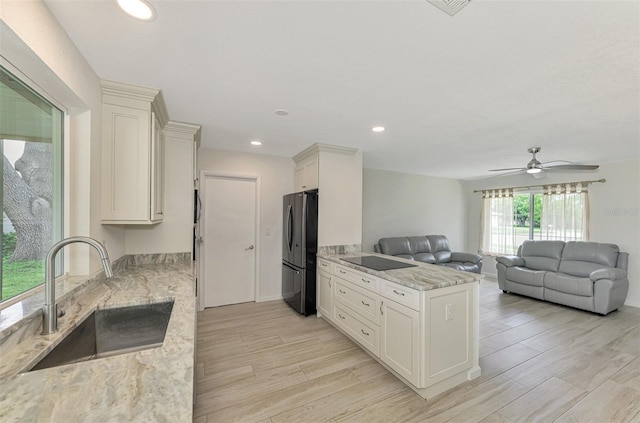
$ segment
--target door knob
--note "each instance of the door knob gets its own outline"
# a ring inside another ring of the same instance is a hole
[[[253,250],[254,249],[254,245],[252,245],[247,248],[244,249],[246,250]]]

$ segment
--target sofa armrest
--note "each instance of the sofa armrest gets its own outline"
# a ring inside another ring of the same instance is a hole
[[[592,281],[597,281],[603,279],[616,280],[625,278],[627,276],[627,272],[621,269],[617,268],[604,268],[592,272],[589,276]]]
[[[507,267],[520,266],[525,266],[525,261],[523,258],[516,256],[500,256],[496,258],[497,262],[502,264]]]
[[[451,261],[458,262],[470,262],[475,264],[479,263],[482,259],[482,256],[478,255],[478,254],[462,252],[452,252],[451,255]]]

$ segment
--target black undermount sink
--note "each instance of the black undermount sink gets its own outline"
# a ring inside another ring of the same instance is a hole
[[[116,355],[162,346],[173,306],[173,301],[95,310],[40,361],[28,371],[37,370]]]

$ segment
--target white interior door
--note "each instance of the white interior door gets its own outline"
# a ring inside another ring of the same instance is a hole
[[[201,257],[203,268],[204,307],[210,307],[255,301],[256,216],[256,196],[257,188],[255,179],[215,176],[205,175],[204,180],[203,240]]]

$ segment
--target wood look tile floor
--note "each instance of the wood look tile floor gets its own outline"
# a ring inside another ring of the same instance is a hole
[[[484,280],[480,287],[480,364],[483,374],[477,379],[463,384],[426,402],[397,379],[351,341],[322,319],[299,316],[282,301],[242,304],[209,309],[198,314],[197,377],[197,403],[194,408],[194,423],[215,423],[380,422],[397,423],[440,422],[595,422],[640,422],[640,308],[624,307],[606,317],[502,292],[494,281]]]

